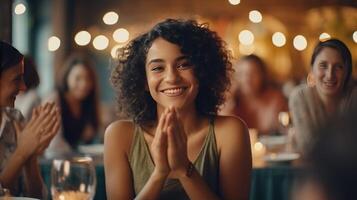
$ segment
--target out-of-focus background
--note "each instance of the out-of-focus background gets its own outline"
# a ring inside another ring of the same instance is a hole
[[[321,39],[329,37],[337,37],[346,43],[352,52],[354,67],[357,62],[357,0],[297,0],[293,1],[277,0],[264,1],[254,0],[189,0],[103,0],[99,1],[91,0],[1,0],[0,38],[12,42],[22,53],[31,55],[38,65],[41,81],[39,89],[40,94],[44,95],[54,87],[56,72],[61,68],[66,57],[73,52],[83,52],[90,55],[94,59],[96,72],[99,78],[100,94],[101,103],[112,103],[114,98],[108,79],[115,49],[121,46],[159,21],[166,18],[194,18],[201,22],[207,22],[227,43],[236,59],[243,55],[254,53],[263,58],[267,63],[269,73],[278,84],[283,84],[289,81],[299,82],[304,79],[309,68],[309,60],[313,46]],[[357,77],[355,69],[353,77]]]

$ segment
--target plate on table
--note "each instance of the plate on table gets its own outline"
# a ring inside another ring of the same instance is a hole
[[[267,163],[276,164],[288,164],[297,159],[300,157],[300,154],[296,153],[289,153],[285,152],[287,153],[272,153],[264,156],[263,158]]]
[[[283,145],[286,144],[287,140],[287,136],[285,135],[281,135],[279,136],[261,136],[259,139],[260,142],[264,144],[264,145],[268,147],[271,146]]]
[[[96,155],[102,155],[104,151],[104,145],[102,144],[93,144],[89,145],[79,145],[78,148],[79,152],[82,153]]]

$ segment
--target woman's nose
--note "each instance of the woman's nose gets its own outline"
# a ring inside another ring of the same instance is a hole
[[[179,80],[180,80],[180,75],[177,69],[175,68],[171,68],[173,69],[168,69],[166,75],[165,79],[167,80],[165,81],[171,82],[175,82]]]

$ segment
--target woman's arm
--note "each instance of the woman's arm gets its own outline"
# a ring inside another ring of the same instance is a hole
[[[131,122],[120,121],[118,122],[114,122],[108,126],[105,132],[104,139],[104,162],[105,174],[106,188],[107,198],[112,200],[121,199],[133,199],[134,197],[132,177],[128,158],[130,146],[131,141],[133,133],[133,126]]]
[[[25,188],[25,192],[27,196],[33,197],[41,199],[46,199],[47,193],[46,187],[44,187],[44,183],[41,175],[37,156],[34,156],[30,157],[26,164],[24,168]]]
[[[217,117],[216,124],[216,132],[217,144],[220,156],[220,170],[219,175],[220,179],[220,191],[222,199],[234,199],[245,200],[249,199],[251,177],[252,165],[252,160],[249,135],[247,127],[240,119],[233,117]]]
[[[3,186],[12,189],[14,186],[14,180],[16,180],[22,169],[25,169],[25,183],[27,192],[32,196],[33,193],[35,197],[41,197],[42,191],[42,180],[39,173],[37,161],[37,157],[48,145],[48,144],[58,130],[59,124],[59,116],[58,109],[52,104],[46,104],[35,109],[31,119],[23,129],[18,123],[14,122],[17,136],[17,147],[15,151],[11,156],[0,176],[0,181]]]
[[[134,193],[131,170],[130,169],[129,158],[128,158],[133,135],[133,124],[130,122],[123,122],[115,122],[107,128],[105,135],[105,148],[104,157],[107,193],[108,199],[134,199]],[[152,157],[156,167],[147,182],[135,199],[158,199],[161,191],[169,172],[166,155],[166,134],[164,130],[168,127],[165,123],[165,115],[164,113],[160,120],[151,146]]]
[[[185,190],[191,199],[234,199],[245,200],[249,199],[250,185],[252,165],[251,154],[248,130],[244,124],[238,119],[234,117],[217,117],[215,125],[216,138],[220,156],[219,163],[219,184],[220,192],[219,197],[212,192],[197,171],[195,169],[191,177],[181,176],[180,180]]]

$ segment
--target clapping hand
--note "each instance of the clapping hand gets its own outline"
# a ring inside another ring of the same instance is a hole
[[[52,139],[58,131],[60,124],[60,119],[59,110],[54,103],[47,103],[37,107],[33,111],[32,116],[29,122],[22,128],[19,124],[15,123],[15,126],[17,134],[17,149],[21,152],[24,159],[26,159],[34,155],[38,155],[42,154],[49,144]]]
[[[181,120],[179,118],[175,108],[171,107],[165,109],[160,118],[153,141],[151,145],[152,152],[152,156],[155,163],[155,170],[162,173],[168,175],[170,172],[171,178],[178,178],[186,173],[186,169],[188,165],[189,161],[187,154],[187,137],[184,130]]]

